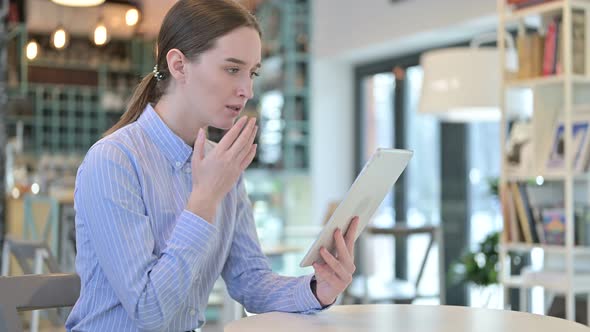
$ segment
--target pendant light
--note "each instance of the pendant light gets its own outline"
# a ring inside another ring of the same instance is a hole
[[[105,45],[109,40],[109,36],[108,31],[104,22],[102,18],[100,18],[94,30],[93,35],[93,40],[95,45],[100,46]]]
[[[134,26],[138,23],[139,19],[139,13],[138,9],[134,8],[133,8],[126,10],[125,18],[126,24],[129,26]]]
[[[38,55],[40,49],[39,44],[34,40],[30,40],[26,47],[26,56],[28,60],[34,60]]]
[[[421,57],[420,62],[424,71],[424,77],[418,112],[432,114],[444,121],[453,122],[499,121],[500,117],[500,57],[497,47],[480,47],[481,43],[495,41],[496,36],[495,32],[476,37],[469,47],[458,47],[434,50],[424,53]],[[517,55],[512,38],[507,37],[506,71],[515,72],[518,66]],[[510,104],[526,104],[526,94],[520,93],[508,96]]]
[[[69,35],[60,23],[60,25],[54,31],[51,36],[51,44],[54,48],[58,49],[62,49],[66,47],[68,45],[69,41]]]
[[[65,6],[78,7],[90,7],[99,5],[103,4],[106,0],[52,0],[54,3]]]

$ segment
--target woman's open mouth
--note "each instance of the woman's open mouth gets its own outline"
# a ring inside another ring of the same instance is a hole
[[[235,114],[236,115],[238,115],[242,109],[242,106],[240,105],[226,105],[225,107],[231,112]]]

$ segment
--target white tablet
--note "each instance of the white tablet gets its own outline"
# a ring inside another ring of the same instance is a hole
[[[336,229],[340,228],[345,235],[351,220],[354,216],[359,216],[359,224],[356,235],[356,240],[370,220],[407,165],[413,154],[413,151],[394,149],[378,149],[365,165],[355,180],[345,197],[338,206],[300,263],[301,267],[309,266],[316,262],[324,262],[319,253],[320,248],[324,247],[334,254],[336,250],[333,235]]]

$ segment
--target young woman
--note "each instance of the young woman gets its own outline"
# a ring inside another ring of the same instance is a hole
[[[204,313],[210,292],[219,276],[223,277],[231,296],[252,312],[281,311],[307,313],[315,312],[331,304],[350,282],[354,271],[353,246],[358,221],[354,221],[346,237],[338,231],[334,235],[337,246],[336,258],[323,248],[322,256],[326,263],[314,265],[315,274],[296,278],[273,274],[258,242],[250,204],[241,175],[256,153],[254,141],[257,129],[254,119],[237,118],[252,95],[252,80],[257,74],[261,59],[260,30],[254,17],[233,0],[180,0],[168,12],[160,29],[155,72],[145,77],[137,88],[126,112],[115,126],[89,150],[78,172],[75,194],[77,250],[76,267],[82,282],[81,295],[66,323],[67,331],[186,331],[201,327],[205,322]],[[205,129],[209,126],[230,130],[217,145],[206,140]]]

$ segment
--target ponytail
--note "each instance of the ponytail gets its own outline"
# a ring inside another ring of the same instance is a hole
[[[154,102],[159,98],[157,88],[156,90],[157,80],[152,72],[144,77],[135,89],[133,94],[130,99],[126,110],[120,118],[119,121],[104,133],[103,137],[107,136],[119,129],[137,120],[149,102]]]

